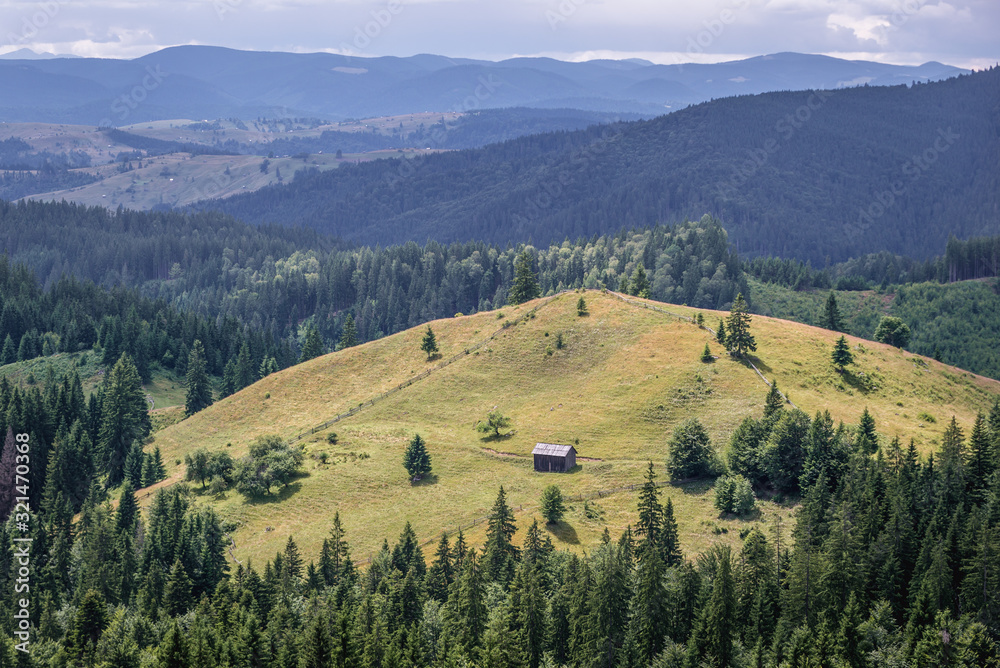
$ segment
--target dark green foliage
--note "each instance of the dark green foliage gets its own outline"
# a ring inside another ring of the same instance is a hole
[[[831,356],[832,361],[839,371],[843,373],[847,365],[853,364],[853,355],[849,345],[845,337],[841,335],[835,344]]]
[[[429,360],[438,352],[438,346],[436,342],[435,336],[430,326],[428,326],[427,330],[422,340],[420,349],[425,352]]]
[[[704,363],[710,363],[714,361],[714,357],[712,354],[708,343],[706,343],[705,347],[701,355],[700,360]]]
[[[213,403],[211,386],[209,377],[207,373],[204,348],[200,340],[195,339],[188,358],[186,381],[185,415],[189,416],[205,408]]]
[[[734,475],[732,476],[724,476],[717,479],[714,489],[714,506],[722,513],[729,513],[741,516],[745,516],[755,509],[756,501],[750,481],[742,475]]]
[[[150,432],[149,408],[138,372],[128,354],[123,354],[107,377],[103,386],[103,400],[101,410],[101,422],[98,444],[99,459],[102,470],[106,472],[109,486],[117,486],[124,477],[125,462],[134,441],[143,439]]]
[[[505,491],[501,485],[498,495],[488,519],[487,537],[483,558],[485,571],[490,580],[504,584],[509,582],[513,576],[515,564],[519,554],[518,548],[512,544],[512,539],[516,529],[516,524],[512,509],[507,503]]]
[[[357,331],[353,314],[349,313],[346,318],[343,326],[341,336],[338,345],[338,349],[343,349],[355,346],[359,343]]]
[[[668,445],[667,470],[672,479],[677,480],[700,477],[711,476],[717,469],[717,465],[714,452],[711,447],[710,439],[706,430],[696,418],[691,418],[684,422],[675,429]]]
[[[779,390],[777,385],[777,381],[773,380],[770,384],[769,392],[766,396],[763,417],[765,421],[773,421],[779,418],[785,403],[785,399]]]
[[[582,316],[587,315],[588,312],[586,302],[583,296],[581,296],[578,301],[576,307],[578,316]]]
[[[275,485],[286,486],[294,476],[301,464],[303,456],[300,449],[288,445],[278,436],[259,436],[250,446],[248,454],[236,462],[233,476],[237,490],[249,497],[269,494]]]
[[[630,283],[630,293],[641,298],[649,298],[650,294],[650,284],[644,268],[642,264],[638,264],[633,273]]]
[[[724,320],[720,318],[717,328],[716,333],[716,341],[721,345],[726,346],[726,328]]]
[[[541,499],[541,513],[548,523],[552,524],[556,524],[561,521],[566,509],[564,504],[562,494],[558,486],[554,485],[549,485],[543,492]]]
[[[301,363],[317,357],[324,353],[324,346],[318,329],[312,323],[306,330],[305,337],[300,356],[299,361]],[[349,347],[347,344],[340,347]]]
[[[514,276],[508,296],[508,301],[512,304],[519,304],[537,298],[540,293],[539,283],[533,267],[535,261],[531,253],[526,248],[518,256],[514,264]]]
[[[731,311],[726,323],[726,330],[725,345],[730,354],[740,358],[750,352],[756,351],[756,342],[750,331],[751,318],[748,312],[748,307],[741,292],[733,303]]]
[[[840,313],[835,293],[831,291],[827,300],[824,313],[824,326],[833,331],[844,331],[843,326],[843,322]]]
[[[2,349],[0,352],[0,365],[10,364],[17,361],[17,351],[10,336],[9,332],[5,338]]]
[[[859,421],[854,440],[854,448],[865,455],[873,455],[878,451],[879,445],[875,421],[873,417],[866,406]]]
[[[403,464],[413,482],[417,481],[431,472],[431,461],[426,449],[426,443],[418,433],[409,442],[403,458]]]
[[[893,316],[884,316],[875,331],[874,336],[875,340],[881,342],[900,348],[904,348],[909,344],[911,332],[909,327],[900,318]]]
[[[807,440],[810,428],[810,420],[801,410],[782,411],[782,412],[769,437],[764,450],[764,467],[769,481],[778,490],[784,492],[796,492],[799,488],[799,480],[802,475],[805,460]]]

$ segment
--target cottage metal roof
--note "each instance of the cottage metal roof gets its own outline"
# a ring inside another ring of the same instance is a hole
[[[564,445],[544,443],[537,443],[532,453],[534,455],[567,456],[571,450],[575,452],[575,448],[571,445]]]

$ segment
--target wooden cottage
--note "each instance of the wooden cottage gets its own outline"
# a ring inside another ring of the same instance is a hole
[[[537,443],[532,453],[534,460],[534,470],[541,472],[566,472],[572,469],[576,464],[576,449],[571,445],[565,445],[542,443]]]

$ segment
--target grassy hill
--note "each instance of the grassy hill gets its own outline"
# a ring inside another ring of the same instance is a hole
[[[304,475],[270,499],[248,503],[233,491],[220,498],[203,495],[234,525],[238,559],[271,557],[293,535],[306,555],[315,555],[336,511],[340,511],[357,559],[365,557],[410,520],[422,541],[486,515],[502,483],[518,513],[520,538],[546,485],[556,483],[568,496],[590,494],[641,482],[645,463],[652,459],[662,477],[667,441],[676,423],[698,416],[720,448],[743,417],[760,414],[767,387],[750,368],[725,356],[708,365],[698,359],[711,334],[686,321],[593,291],[585,293],[590,315],[577,317],[575,293],[564,294],[513,308],[433,322],[443,361],[488,338],[506,321],[514,321],[537,306],[535,315],[502,330],[484,346],[303,441],[307,455]],[[883,434],[912,438],[924,454],[936,448],[946,422],[954,413],[964,428],[1000,394],[1000,384],[881,344],[853,339],[857,363],[847,380],[830,367],[833,332],[785,321],[755,316],[753,326],[758,341],[757,366],[809,414],[828,407],[835,419],[854,424],[867,405]],[[155,434],[170,476],[160,487],[182,480],[184,454],[201,447],[241,456],[255,436],[272,433],[291,438],[440,364],[419,352],[423,326],[357,347],[329,354],[273,375],[191,417]],[[578,501],[555,533],[557,544],[582,549],[595,545],[606,525],[614,536],[635,519],[635,492],[622,492],[583,503]],[[735,541],[744,521],[718,519],[707,482],[666,488],[675,505],[685,548],[700,551],[716,540]],[[578,443],[580,468],[569,474],[539,474],[532,471],[530,453],[536,441]],[[415,432],[425,437],[435,470],[431,478],[411,486],[401,464],[403,449]],[[496,405],[513,420],[513,432],[501,439],[483,440],[472,426]],[[791,509],[766,502],[757,521],[770,528]],[[475,543],[484,538],[481,525],[467,532]],[[704,311],[707,323],[714,324],[723,313]],[[669,306],[675,312],[692,316],[695,309]],[[557,350],[554,339],[561,331],[566,347]],[[338,433],[336,445],[327,443],[327,431]]]

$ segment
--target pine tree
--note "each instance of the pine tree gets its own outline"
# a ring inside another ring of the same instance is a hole
[[[416,482],[431,472],[431,461],[425,446],[425,442],[419,434],[415,434],[404,453],[403,464],[411,478],[411,482]]]
[[[729,547],[718,549],[716,556],[715,576],[710,597],[704,608],[698,626],[692,636],[689,652],[702,659],[710,657],[709,662],[721,666],[731,666],[734,655],[734,639],[737,635],[738,625],[735,586],[732,570],[731,556]]]
[[[845,337],[841,336],[836,342],[832,351],[831,358],[833,363],[842,374],[845,370],[846,366],[853,363],[853,356],[848,343]]]
[[[338,346],[340,350],[358,345],[358,338],[357,331],[353,314],[349,313],[344,323],[340,340]]]
[[[653,464],[649,462],[647,467],[646,480],[641,489],[638,500],[638,519],[635,530],[635,534],[642,539],[639,545],[639,555],[642,559],[646,553],[658,551],[660,539],[661,524],[663,517],[663,512],[659,500],[660,492],[655,482],[656,475]]]
[[[235,360],[231,359],[227,361],[224,367],[221,386],[220,387],[220,399],[230,396],[240,389],[238,386],[238,382],[236,365]]]
[[[977,414],[969,442],[969,456],[967,466],[970,492],[972,499],[985,504],[988,498],[989,481],[996,467],[992,445],[990,441],[985,415],[981,412]]]
[[[582,316],[587,315],[588,312],[586,302],[583,296],[580,296],[577,303],[577,312],[578,316]]]
[[[541,499],[541,514],[549,524],[556,524],[560,522],[565,512],[565,507],[561,491],[557,485],[549,485],[543,492]]]
[[[720,318],[719,323],[716,330],[716,340],[721,346],[726,346],[727,337],[726,328],[724,320]]]
[[[420,349],[427,354],[428,360],[430,360],[438,351],[438,346],[432,328],[428,325],[427,330],[422,340]]]
[[[714,357],[712,354],[708,343],[706,343],[703,351],[700,358],[701,362],[705,363],[709,363],[714,361]]]
[[[11,426],[8,427],[5,439],[0,450],[0,521],[5,521],[15,506],[16,492],[15,488],[16,480],[17,443]]]
[[[511,542],[516,530],[516,525],[512,509],[508,506],[503,486],[501,486],[498,495],[488,519],[487,537],[484,554],[484,567],[490,580],[504,584],[508,583],[513,575],[514,566],[518,556],[518,550]]]
[[[180,628],[179,623],[175,620],[169,628],[159,646],[159,660],[156,668],[189,668],[187,645],[184,632]]]
[[[748,353],[756,351],[756,340],[750,332],[751,317],[748,312],[748,306],[741,292],[732,305],[730,315],[726,323],[726,346],[731,355],[742,357]]]
[[[779,418],[785,403],[785,399],[782,395],[777,386],[777,381],[773,380],[770,385],[765,401],[763,417],[765,421],[775,421]]]
[[[518,256],[514,264],[514,279],[508,295],[508,301],[513,305],[524,303],[538,297],[540,292],[537,276],[533,269],[534,260],[530,252],[526,248]]]
[[[855,446],[858,451],[869,456],[875,454],[878,450],[878,437],[874,417],[870,414],[867,405],[864,409],[860,419],[855,438]]]
[[[123,354],[106,379],[98,446],[102,468],[108,474],[108,487],[118,486],[124,476],[125,461],[134,441],[143,439],[151,430],[148,406],[138,372],[127,354]]]
[[[193,602],[192,595],[192,582],[179,558],[177,558],[170,570],[164,589],[164,605],[169,615],[174,616],[182,614],[190,608]]]
[[[830,330],[839,332],[843,331],[843,324],[838,305],[835,293],[831,291],[825,306],[824,321],[824,327]]]
[[[301,363],[315,358],[321,356],[324,352],[323,342],[317,327],[311,323],[307,329],[299,361]],[[352,336],[354,343],[343,345],[343,337],[341,347],[345,348],[356,345],[356,331]],[[349,315],[352,331],[353,329],[353,317]],[[345,321],[345,336],[347,329],[347,324]]]
[[[17,351],[9,332],[5,338],[2,349],[0,352],[0,365],[10,364],[17,361]]]
[[[293,581],[297,581],[302,577],[303,569],[303,560],[296,544],[292,536],[289,536],[284,552],[284,571]]]
[[[262,361],[258,373],[258,378],[264,378],[279,370],[278,364],[275,358],[271,356],[265,356]]]
[[[442,603],[447,600],[449,590],[454,580],[454,570],[453,557],[448,540],[447,534],[443,534],[437,548],[434,561],[427,572],[427,586],[429,595],[434,599]]]
[[[250,350],[248,342],[244,340],[239,351],[236,362],[236,382],[238,389],[242,389],[251,385],[257,380],[256,370],[252,362]]]
[[[681,550],[678,525],[674,515],[672,500],[669,496],[663,507],[659,550],[661,559],[666,566],[671,567],[680,565],[683,561],[683,555]]]
[[[185,401],[185,412],[188,417],[207,407],[213,403],[211,386],[207,371],[204,349],[201,341],[196,339],[193,344],[188,360],[186,380],[187,389]]]
[[[643,298],[650,298],[650,285],[644,268],[642,264],[638,264],[635,269],[631,281],[631,294]]]
[[[303,632],[301,643],[300,668],[327,668],[333,665],[334,648],[329,629],[329,622],[325,610],[321,607],[315,614],[310,622]]]

